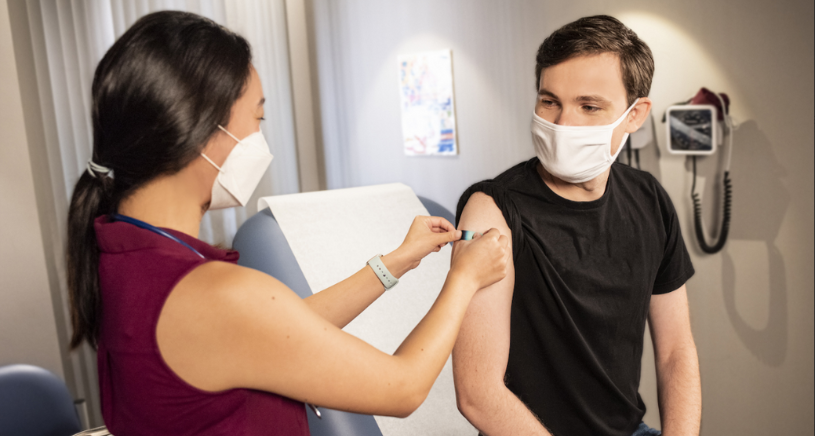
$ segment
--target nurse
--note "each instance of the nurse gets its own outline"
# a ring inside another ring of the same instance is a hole
[[[308,435],[308,427],[303,402],[360,413],[406,417],[422,403],[450,353],[470,299],[480,289],[501,280],[506,274],[509,241],[495,230],[457,245],[448,277],[432,308],[392,356],[340,330],[385,291],[385,285],[416,267],[425,256],[462,236],[443,218],[417,216],[400,248],[372,262],[385,274],[381,280],[368,264],[344,281],[303,300],[272,276],[236,265],[238,252],[213,247],[197,239],[201,217],[207,210],[245,204],[272,159],[258,124],[264,117],[262,85],[251,63],[251,48],[243,38],[209,20],[190,13],[164,11],[142,17],[108,51],[97,67],[92,87],[93,157],[76,185],[70,205],[67,262],[73,326],[72,348],[87,340],[97,350],[102,413],[109,430],[116,435]]]

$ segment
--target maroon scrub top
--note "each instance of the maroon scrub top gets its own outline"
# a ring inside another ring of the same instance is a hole
[[[95,219],[95,230],[100,251],[99,272],[102,303],[102,315],[97,357],[99,382],[103,418],[108,429],[114,436],[151,435],[246,435],[310,435],[304,404],[272,393],[246,389],[233,389],[220,392],[207,392],[191,386],[174,373],[161,356],[156,337],[156,327],[163,305],[176,284],[193,269],[209,261],[237,262],[239,256],[236,251],[218,249],[188,235],[169,229],[162,229],[188,244],[202,254],[204,259],[177,241],[124,222],[112,221],[106,215]]]

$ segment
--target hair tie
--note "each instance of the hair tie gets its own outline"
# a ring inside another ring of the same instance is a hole
[[[114,174],[112,169],[103,166],[95,163],[90,159],[87,164],[87,171],[92,177],[97,178],[97,175],[100,174],[111,178],[112,180]]]

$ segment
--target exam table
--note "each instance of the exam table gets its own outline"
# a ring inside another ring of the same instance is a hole
[[[238,264],[267,273],[285,284],[302,298],[313,295],[288,243],[270,209],[266,208],[247,220],[239,229],[233,241],[233,248],[241,253]],[[373,416],[339,411],[323,408],[319,409],[322,417],[318,418],[310,408],[306,407],[311,436],[342,436],[346,435],[367,436],[383,436]],[[454,218],[452,213],[434,201],[418,196],[419,199],[431,216],[439,216],[453,222]]]

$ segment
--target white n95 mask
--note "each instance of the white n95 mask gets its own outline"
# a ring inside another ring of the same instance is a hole
[[[622,149],[622,145],[628,137],[628,133],[624,134],[620,146],[614,155],[611,155],[611,142],[614,129],[619,126],[637,102],[638,100],[631,105],[619,119],[610,125],[598,126],[563,126],[552,123],[540,117],[533,110],[533,119],[531,125],[532,136],[538,158],[547,172],[568,183],[581,183],[594,179],[608,169],[615,160]]]
[[[209,209],[213,210],[246,205],[273,158],[265,139],[261,131],[255,132],[240,140],[218,124],[220,129],[238,142],[229,154],[224,162],[220,167],[202,152],[201,155],[220,172],[213,185]]]

